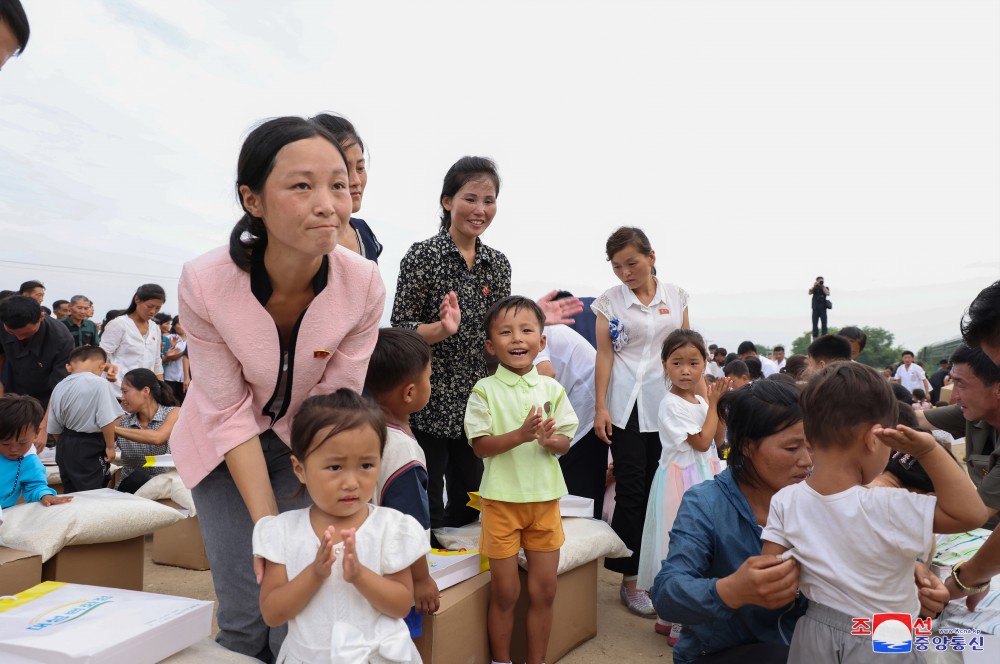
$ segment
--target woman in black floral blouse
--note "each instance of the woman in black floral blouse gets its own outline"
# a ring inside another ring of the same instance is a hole
[[[426,456],[431,527],[458,526],[477,520],[477,512],[466,506],[468,491],[477,491],[484,467],[470,447],[463,431],[464,414],[469,394],[476,382],[487,375],[483,321],[488,306],[511,293],[511,267],[503,253],[483,244],[480,238],[494,218],[501,179],[492,160],[480,157],[463,157],[450,168],[444,179],[440,200],[442,209],[441,228],[435,236],[412,245],[401,262],[391,321],[393,326],[414,329],[433,346],[430,402],[410,419],[413,431]],[[445,510],[442,494],[447,477],[448,504]]]

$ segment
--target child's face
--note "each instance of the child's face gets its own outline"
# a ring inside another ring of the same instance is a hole
[[[380,447],[378,434],[369,425],[341,432],[328,438],[329,427],[322,430],[316,435],[304,462],[292,457],[293,469],[300,481],[304,483],[316,507],[325,514],[334,517],[348,517],[365,508],[374,494],[380,462]]]
[[[101,377],[107,363],[99,358],[91,358],[84,360],[78,360],[67,364],[67,371],[72,374],[79,373],[92,373]]]
[[[751,382],[749,375],[744,374],[739,376],[734,375],[730,376],[732,382],[730,390],[734,391],[746,386]]]
[[[913,361],[913,356],[908,354],[904,354],[901,358],[904,365],[908,368],[911,364]]]
[[[502,311],[492,324],[486,347],[489,353],[496,356],[503,366],[514,373],[524,375],[532,369],[535,357],[545,346],[545,339],[537,317],[532,310],[522,306],[518,311],[512,308]]]
[[[699,351],[692,345],[687,345],[673,351],[663,363],[664,372],[674,386],[680,390],[687,392],[693,391],[705,370],[705,359]]]
[[[37,436],[37,428],[33,427],[27,427],[16,435],[6,439],[0,440],[0,455],[9,460],[16,461],[26,454]]]

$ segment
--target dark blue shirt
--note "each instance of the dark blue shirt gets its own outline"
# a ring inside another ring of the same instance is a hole
[[[351,217],[349,223],[356,233],[358,238],[362,256],[377,263],[379,257],[383,250],[383,245],[379,242],[368,224],[364,220]]]

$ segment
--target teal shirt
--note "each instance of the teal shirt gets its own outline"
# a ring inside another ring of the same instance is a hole
[[[578,427],[578,420],[562,386],[552,378],[539,375],[534,367],[524,376],[517,375],[500,365],[495,374],[477,382],[468,400],[464,423],[466,434],[470,442],[479,437],[509,433],[522,425],[532,406],[544,407],[546,403],[550,404],[549,413],[543,417],[554,417],[558,433],[572,440]],[[568,493],[559,463],[554,455],[532,440],[501,454],[484,459],[484,472],[480,488],[480,496],[493,500],[518,503],[543,502],[560,498]]]

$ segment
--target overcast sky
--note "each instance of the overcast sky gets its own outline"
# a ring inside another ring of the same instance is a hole
[[[912,348],[954,336],[962,310],[980,289],[1000,276],[1000,4],[994,0],[654,2],[430,2],[23,0],[33,29],[27,50],[0,73],[0,285],[7,289],[35,277],[48,285],[47,303],[82,291],[96,301],[98,312],[125,306],[138,283],[157,281],[168,290],[167,312],[177,312],[175,286],[182,262],[225,242],[239,211],[233,191],[236,158],[247,129],[265,117],[336,110],[353,120],[369,149],[369,180],[361,213],[386,247],[380,265],[391,303],[399,260],[411,244],[436,232],[441,179],[450,165],[465,153],[495,157],[503,178],[497,215],[484,240],[510,257],[516,293],[537,296],[556,286],[592,296],[617,283],[602,251],[607,236],[620,224],[641,225],[652,239],[660,275],[691,292],[691,325],[721,344],[789,342],[809,327],[809,285],[822,273],[832,291],[831,325],[881,325]]]

